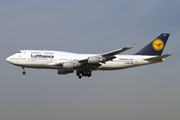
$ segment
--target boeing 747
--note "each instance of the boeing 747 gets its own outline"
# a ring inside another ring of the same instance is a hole
[[[169,54],[161,55],[163,51],[167,41],[170,34],[162,33],[156,38],[151,42],[135,54],[131,55],[116,55],[132,48],[137,44],[135,43],[133,44],[127,47],[126,47],[105,53],[101,54],[81,54],[66,52],[58,51],[36,50],[20,50],[19,52],[14,54],[6,59],[6,61],[14,65],[22,67],[23,71],[23,75],[25,75],[26,74],[25,69],[26,68],[49,69],[56,69],[58,74],[67,74],[72,73],[76,70],[76,74],[81,80],[82,76],[84,77],[89,77],[92,75],[92,71],[101,70],[116,70],[135,67],[145,65],[162,62],[165,61],[166,57],[167,57],[173,54]]]

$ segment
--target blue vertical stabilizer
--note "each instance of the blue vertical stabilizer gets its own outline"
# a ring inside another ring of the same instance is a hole
[[[150,43],[143,48],[138,52],[134,55],[161,55],[163,51],[167,41],[170,34],[164,33],[161,34]]]

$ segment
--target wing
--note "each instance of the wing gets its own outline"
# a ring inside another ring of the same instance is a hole
[[[95,69],[101,66],[101,63],[104,63],[117,57],[113,55],[115,55],[123,52],[134,47],[137,43],[135,43],[131,45],[130,46],[119,49],[109,52],[93,56],[89,57],[85,59],[83,59],[76,61],[63,61],[65,62],[60,61],[56,61],[48,64],[50,66],[58,66],[66,68],[74,68],[76,67],[80,69]]]
[[[116,55],[117,54],[121,53],[134,47],[136,47],[134,46],[138,43],[135,43],[131,45],[130,46],[119,49],[109,52],[102,54],[103,57],[107,57]]]
[[[86,59],[79,60],[79,63],[83,66],[87,66],[93,68],[97,68],[102,65],[101,64],[101,63],[105,63],[104,64],[108,61],[112,60],[117,57],[113,55],[115,55],[123,52],[134,47],[136,47],[134,46],[138,43],[135,43],[131,45],[130,46],[119,49],[105,53],[95,56],[89,57]]]
[[[136,47],[134,46],[138,43],[135,43],[131,45],[130,46],[119,49],[105,53],[92,57],[95,58],[99,58],[100,62],[105,62],[113,59],[117,57],[113,56],[116,55],[130,49],[134,47]],[[90,57],[86,59],[79,60],[80,63],[87,63],[89,58],[90,58]]]

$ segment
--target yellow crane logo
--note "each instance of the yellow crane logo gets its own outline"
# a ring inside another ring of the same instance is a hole
[[[164,42],[160,39],[155,39],[152,44],[153,48],[157,51],[161,51],[164,47]]]

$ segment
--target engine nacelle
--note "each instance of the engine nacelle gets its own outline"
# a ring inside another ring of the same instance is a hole
[[[58,74],[64,74],[73,73],[75,71],[67,70],[58,70]]]
[[[99,57],[89,57],[88,59],[88,63],[91,64],[98,64],[99,62]]]
[[[65,68],[69,69],[74,68],[74,63],[72,62],[64,62],[62,67]]]

